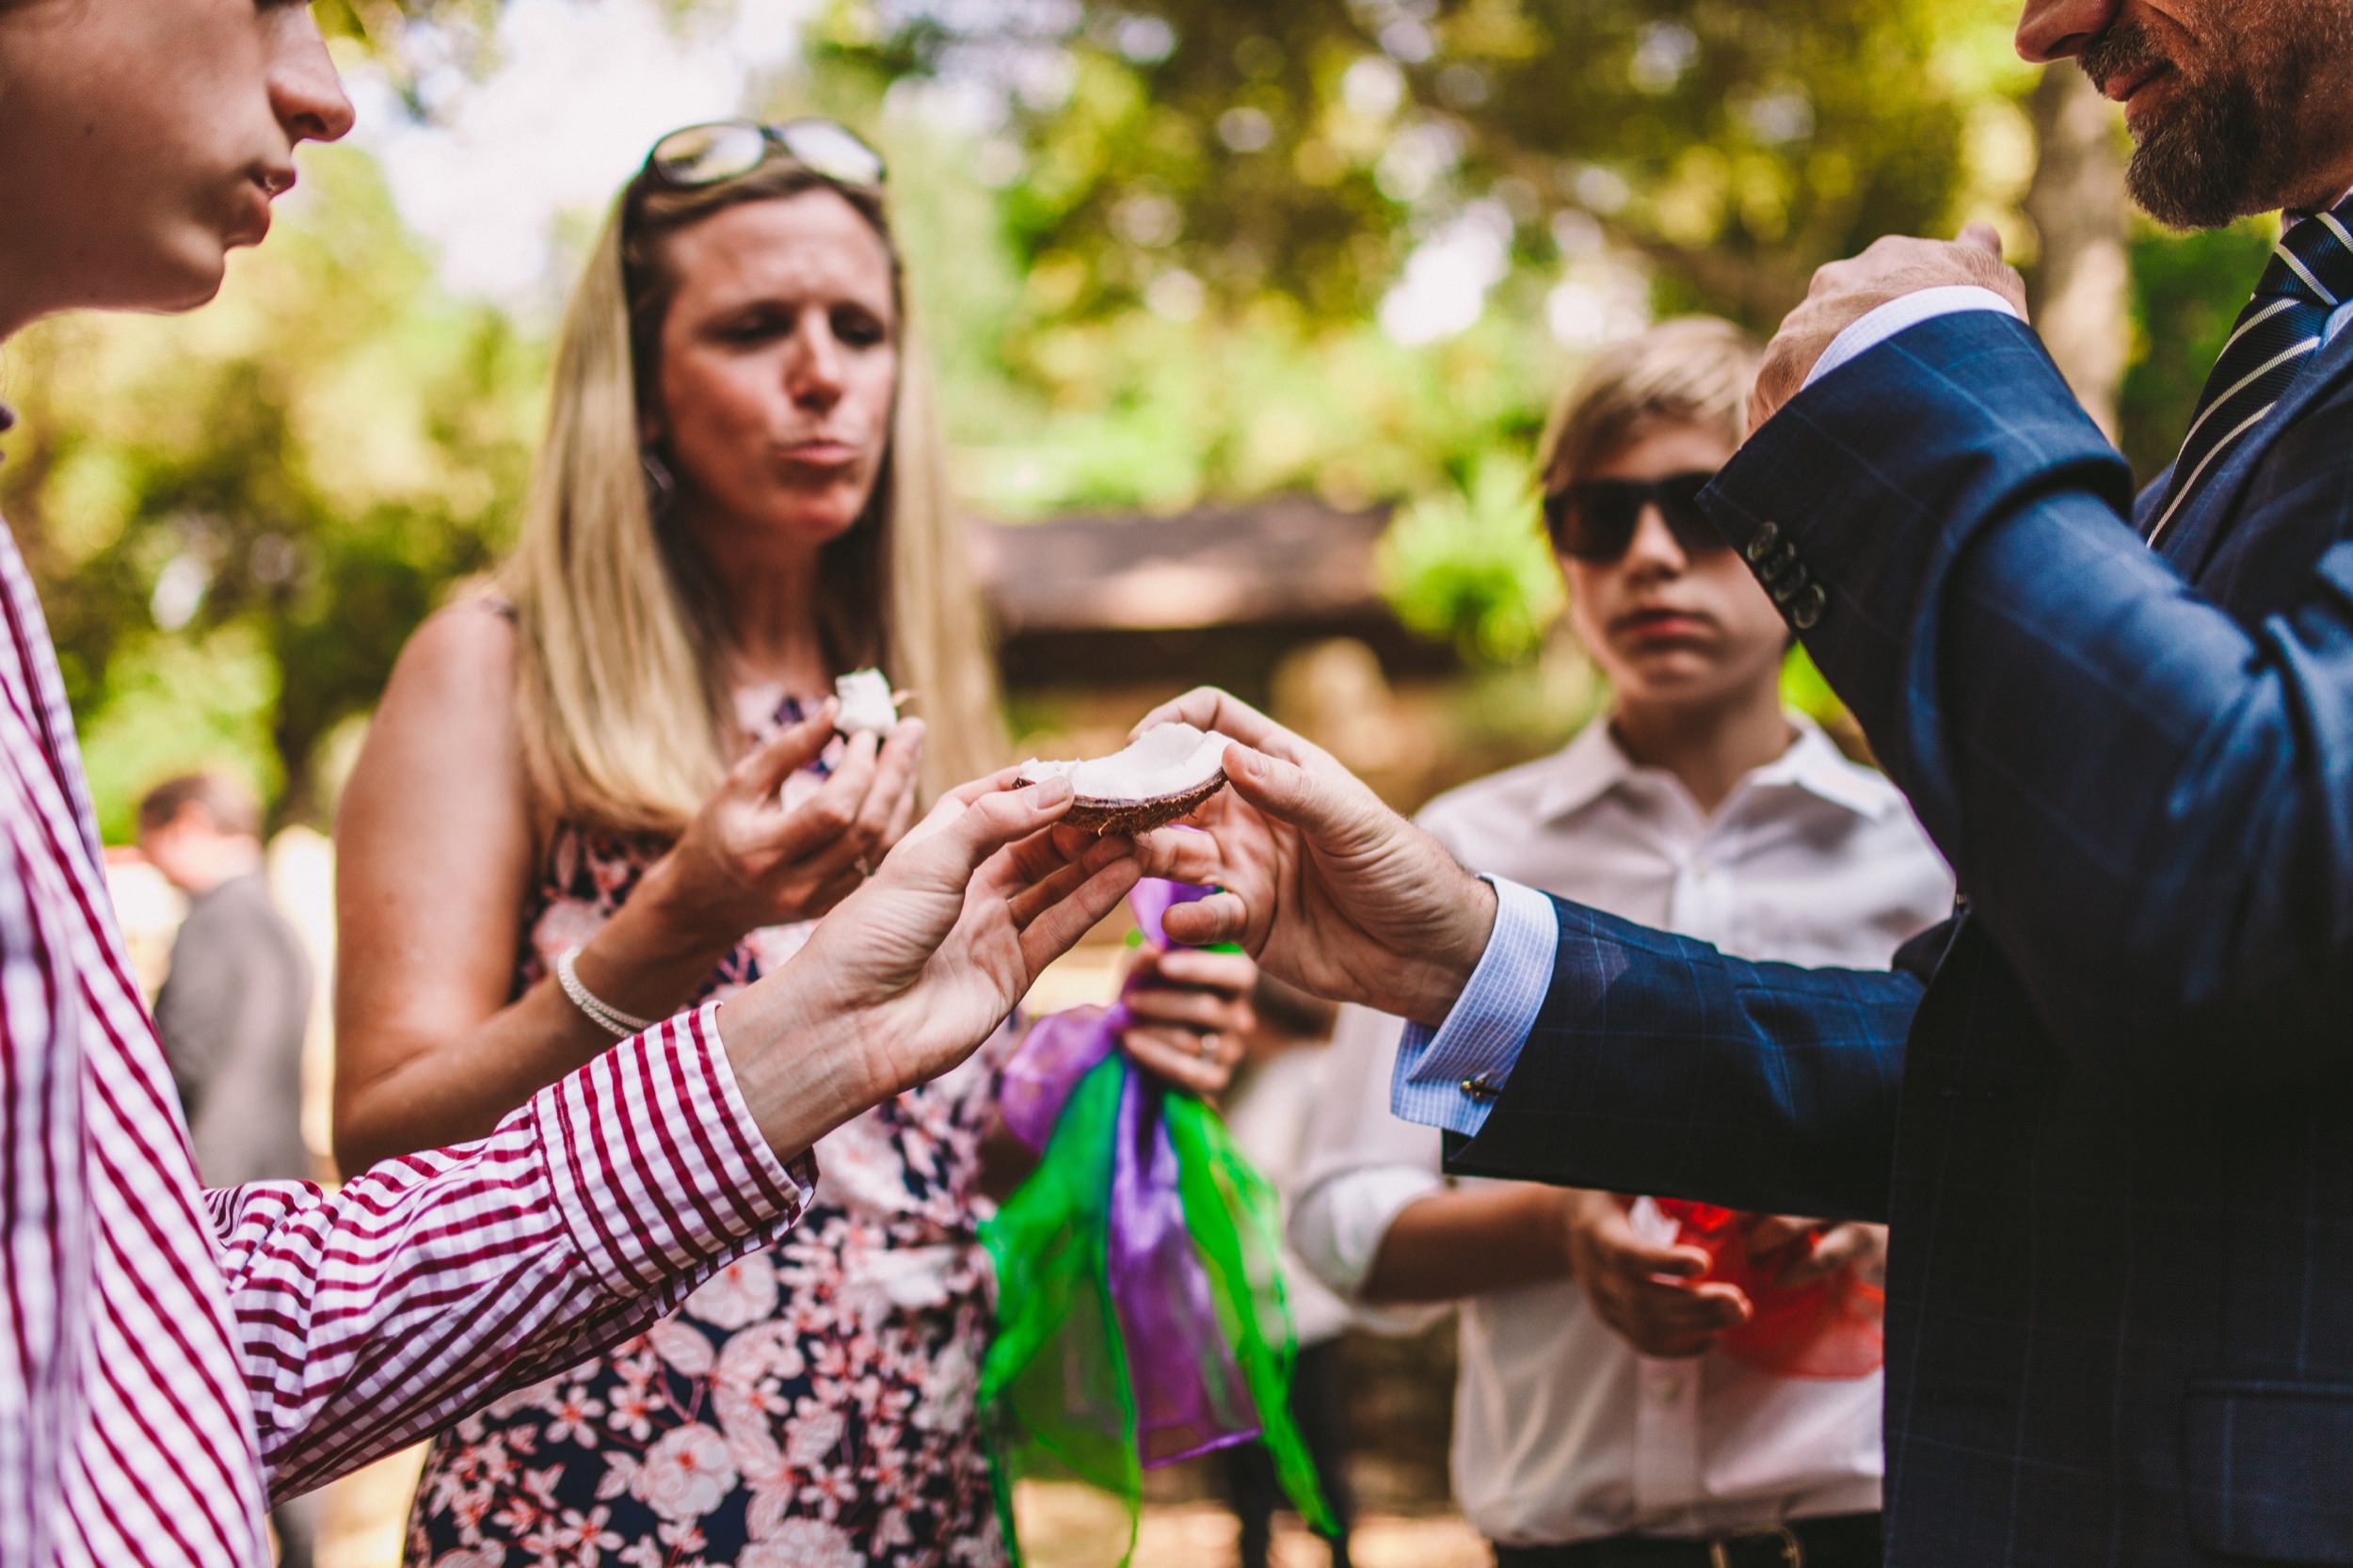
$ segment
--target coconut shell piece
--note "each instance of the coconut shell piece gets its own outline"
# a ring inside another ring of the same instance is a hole
[[[1227,783],[1221,760],[1229,738],[1178,722],[1158,725],[1109,758],[1047,762],[1034,758],[1021,766],[1025,783],[1058,776],[1069,779],[1077,795],[1063,821],[1098,835],[1142,833],[1171,823],[1198,808]]]
[[[1180,792],[1138,800],[1121,800],[1078,797],[1062,821],[1100,837],[1113,835],[1133,836],[1169,824],[1191,813],[1226,786],[1227,778],[1222,767],[1207,779]]]

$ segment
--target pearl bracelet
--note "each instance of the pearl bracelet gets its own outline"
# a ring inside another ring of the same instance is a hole
[[[580,1012],[618,1039],[626,1039],[653,1027],[653,1022],[628,1015],[604,1002],[588,990],[576,974],[575,961],[582,949],[578,944],[561,952],[555,960],[554,970],[559,984],[568,998]]]

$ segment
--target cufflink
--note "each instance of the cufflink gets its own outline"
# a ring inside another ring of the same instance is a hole
[[[1459,1085],[1463,1094],[1472,1098],[1481,1100],[1493,1100],[1500,1092],[1500,1088],[1484,1072],[1463,1080]]]

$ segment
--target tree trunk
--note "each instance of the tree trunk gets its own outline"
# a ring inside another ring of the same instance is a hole
[[[2029,300],[2037,329],[2084,407],[2113,440],[2117,433],[2117,401],[2126,365],[2130,335],[2124,157],[2112,110],[2080,71],[2062,64],[2047,70],[2032,99],[2032,116],[2040,152],[2038,168],[2025,200],[2025,213],[2040,232],[2042,254],[2029,280]]]

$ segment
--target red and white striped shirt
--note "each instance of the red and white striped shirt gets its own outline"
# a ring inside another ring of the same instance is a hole
[[[749,1117],[708,1010],[660,1025],[540,1093],[479,1144],[386,1161],[332,1193],[295,1182],[201,1192],[166,1061],[127,966],[101,874],[98,840],[46,628],[11,536],[0,532],[0,1563],[265,1565],[264,1495],[291,1496],[420,1438],[507,1388],[530,1383],[645,1328],[714,1272],[790,1226],[809,1198],[814,1166],[776,1160]]]

